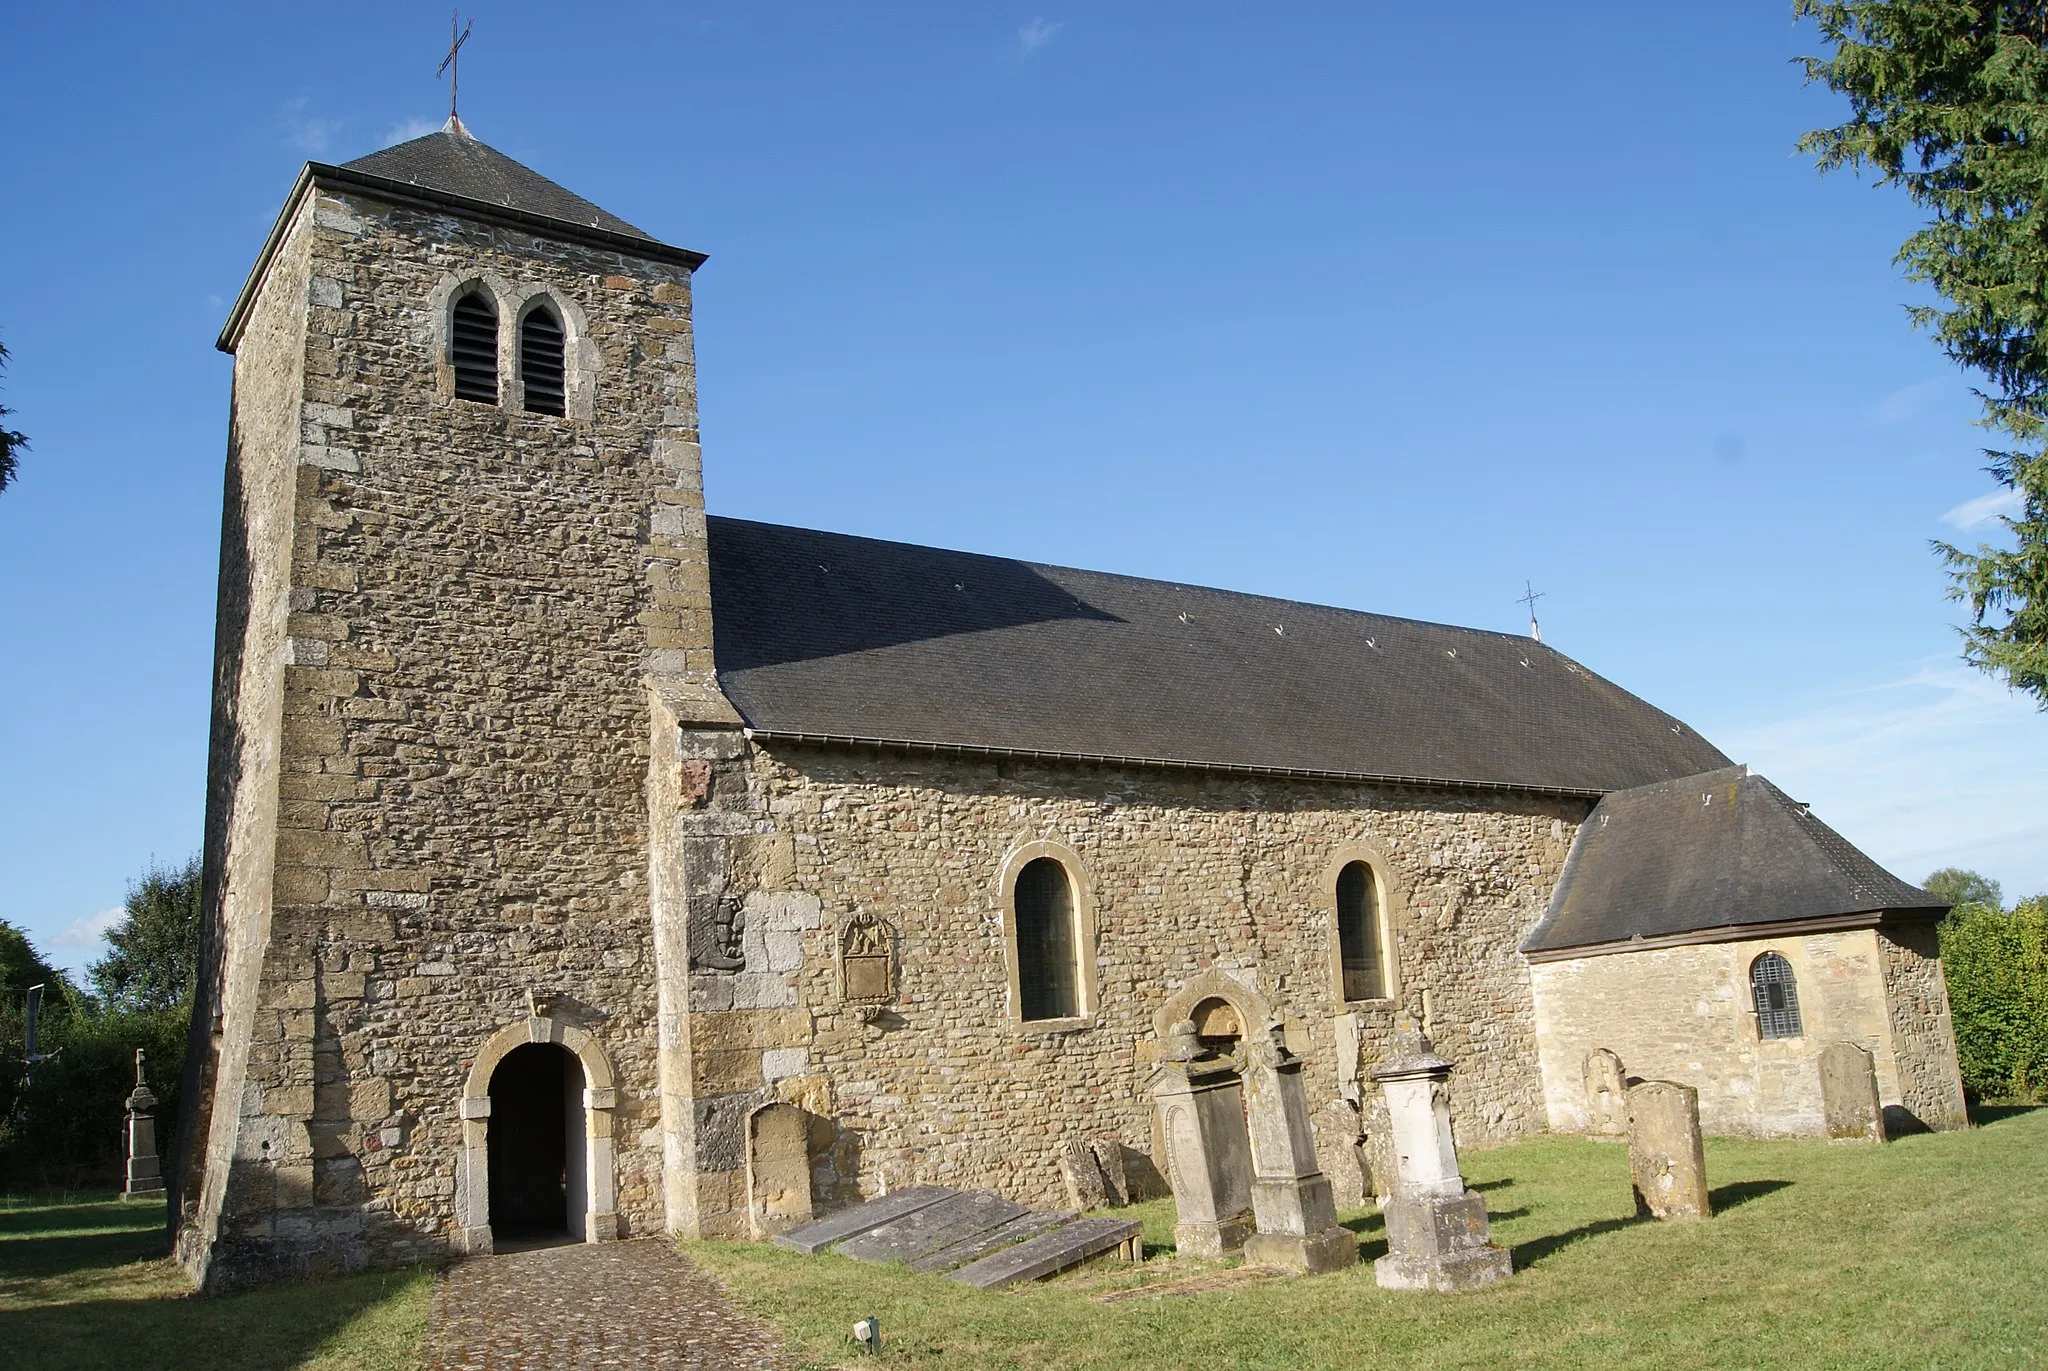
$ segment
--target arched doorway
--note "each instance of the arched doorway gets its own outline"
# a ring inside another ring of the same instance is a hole
[[[556,1042],[529,1042],[505,1054],[490,1075],[488,1127],[488,1219],[495,1246],[584,1240],[588,1197],[584,1070],[576,1055]]]

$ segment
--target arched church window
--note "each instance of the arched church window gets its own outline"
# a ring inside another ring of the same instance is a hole
[[[1788,961],[1778,953],[1768,951],[1755,959],[1750,968],[1750,978],[1760,1037],[1766,1039],[1798,1038],[1803,1032],[1794,973]]]
[[[455,396],[460,399],[495,405],[498,399],[498,321],[496,308],[482,291],[471,291],[456,301],[452,313],[451,342]]]
[[[519,369],[526,411],[560,416],[565,413],[565,368],[564,331],[559,318],[551,307],[544,303],[535,306],[523,318],[520,325]]]
[[[1082,1016],[1073,887],[1064,865],[1052,857],[1037,857],[1019,869],[1014,888],[1016,948],[1020,1018],[1025,1022]]]
[[[1343,866],[1337,878],[1336,907],[1342,982],[1342,997],[1349,1001],[1387,998],[1388,990],[1382,931],[1381,906],[1377,880],[1368,862],[1352,861]]]

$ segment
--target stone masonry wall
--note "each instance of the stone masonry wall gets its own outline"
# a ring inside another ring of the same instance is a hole
[[[277,831],[282,695],[299,434],[297,406],[303,384],[305,308],[313,216],[310,206],[287,229],[245,328],[245,346],[236,359],[225,482],[204,855],[204,909],[199,978],[171,1186],[179,1201],[181,1255],[194,1260],[214,1242],[235,1149],[257,985],[268,937],[272,866]]]
[[[687,269],[317,188],[305,214],[303,385],[283,409],[298,441],[273,890],[240,1089],[223,1095],[207,1167],[227,1174],[191,1259],[208,1286],[443,1256],[455,1243],[462,1093],[477,1050],[496,1031],[526,1020],[529,991],[551,1002],[556,1020],[591,1033],[616,1069],[617,1212],[627,1233],[661,1227],[655,988],[647,898],[646,738],[649,679],[704,682],[711,672]],[[512,300],[552,291],[570,333],[572,415],[560,418],[452,400],[443,325],[449,296],[473,278]],[[261,914],[252,876],[230,877],[230,940],[247,937]],[[250,332],[240,343],[249,365],[265,365],[276,340]]]
[[[1868,929],[1676,947],[1541,963],[1532,967],[1548,1122],[1557,1131],[1581,1131],[1589,1125],[1582,1072],[1585,1056],[1596,1047],[1615,1051],[1631,1076],[1675,1081],[1698,1089],[1702,1128],[1714,1133],[1749,1136],[1818,1136],[1824,1133],[1817,1056],[1828,1041],[1854,1042],[1874,1053],[1881,1097],[1889,1105],[1901,1100],[1901,1077],[1877,933]],[[1794,970],[1804,1033],[1796,1039],[1760,1039],[1748,979],[1750,964],[1766,950],[1783,954]]]
[[[1948,998],[1940,961],[1936,925],[1930,924],[1880,929],[1877,935],[1899,1076],[1899,1109],[1906,1117],[1895,1120],[1893,1126],[1922,1126],[1940,1131],[1968,1126]]]
[[[1402,1007],[1428,1018],[1440,1049],[1461,1065],[1453,1086],[1459,1138],[1469,1144],[1541,1129],[1544,1118],[1528,976],[1516,945],[1542,913],[1585,806],[1578,801],[796,748],[719,750],[716,734],[686,735],[679,748],[707,769],[697,806],[727,819],[720,883],[745,894],[744,966],[693,973],[690,1038],[697,1200],[691,1230],[711,1234],[745,1231],[745,1117],[765,1102],[785,1099],[813,1112],[814,1185],[821,1209],[914,1180],[993,1186],[1022,1201],[1059,1202],[1056,1150],[1066,1139],[1109,1133],[1150,1152],[1152,1107],[1144,1088],[1156,1048],[1154,1017],[1181,986],[1219,971],[1272,1004],[1306,1057],[1313,1106],[1338,1093],[1336,1015],[1358,1007],[1366,1065],[1381,1056],[1395,1006],[1340,1006],[1332,975],[1329,895],[1339,845],[1364,842],[1385,855],[1394,898]],[[1094,894],[1099,1007],[1090,1026],[1056,1033],[1011,1027],[999,873],[1007,853],[1037,839],[1060,842],[1078,855]],[[891,931],[899,970],[894,1002],[869,1010],[842,1001],[837,940],[857,911],[878,916]]]

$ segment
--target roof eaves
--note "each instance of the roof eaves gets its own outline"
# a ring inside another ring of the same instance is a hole
[[[1948,912],[1943,908],[1885,908],[1773,922],[1717,925],[1712,927],[1604,942],[1554,947],[1521,947],[1525,961],[1535,964],[1711,943],[1767,940],[1815,933],[1933,922]]]
[[[940,755],[1134,767],[1138,768],[1391,785],[1435,789],[1458,789],[1500,793],[1530,794],[1597,800],[1605,791],[1523,783],[1420,776],[1408,776],[1178,759],[1044,750],[918,740],[746,728],[746,736],[759,742],[822,747],[850,747]]]
[[[534,231],[571,242],[611,249],[645,260],[673,263],[694,271],[707,260],[706,254],[666,244],[658,240],[577,223],[332,164],[305,163],[238,295],[216,343],[217,350],[233,354],[257,291],[307,193],[318,183],[367,190],[381,197],[434,209],[453,210],[471,218]]]

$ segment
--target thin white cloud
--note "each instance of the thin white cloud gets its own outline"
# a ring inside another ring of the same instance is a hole
[[[2015,517],[2020,513],[2022,501],[2018,490],[2007,489],[1990,493],[1964,502],[1945,512],[1940,517],[1941,521],[1962,530],[1968,530],[1992,523],[1997,516]]]
[[[125,915],[125,908],[118,907],[73,920],[51,940],[52,948],[71,948],[99,950],[103,946],[105,935],[120,923]]]
[[[310,97],[302,96],[285,104],[280,111],[280,120],[289,144],[297,150],[309,154],[318,154],[327,151],[334,136],[342,128],[343,120],[317,117],[309,113]]]
[[[1021,55],[1028,57],[1051,42],[1064,26],[1061,22],[1050,22],[1042,17],[1034,17],[1031,21],[1018,29],[1017,34]]]
[[[1938,378],[1901,387],[1888,395],[1876,406],[1873,416],[1876,422],[1884,424],[1897,423],[1923,412],[1942,391],[1951,384],[1949,378]]]
[[[442,123],[430,119],[411,117],[394,126],[384,134],[380,147],[388,147],[436,132],[443,127]]]
[[[1945,659],[1931,659],[1895,679],[1816,701],[1790,717],[1723,730],[1714,739],[1724,750],[1774,781],[1893,872],[1915,882],[1941,866],[1962,866],[1992,876],[2015,898],[2048,891],[2048,715],[1989,677]]]

